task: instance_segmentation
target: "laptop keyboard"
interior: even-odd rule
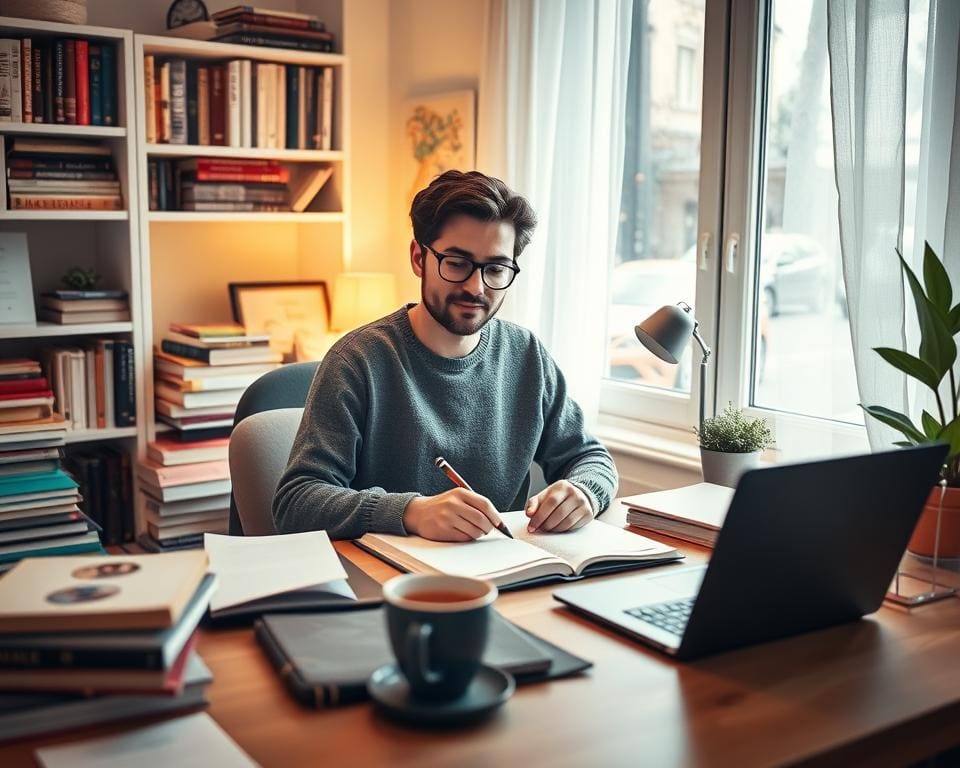
[[[691,597],[672,601],[647,605],[624,610],[629,615],[679,637],[683,635],[684,629],[690,617],[695,597]]]

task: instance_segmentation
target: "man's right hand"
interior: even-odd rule
[[[439,541],[465,542],[474,540],[484,535],[501,522],[499,514],[489,499],[472,491],[460,487],[434,496],[422,496],[413,498],[403,512],[403,525],[407,532],[428,539]]]

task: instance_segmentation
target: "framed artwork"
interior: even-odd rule
[[[330,306],[326,283],[322,281],[280,281],[276,282],[245,282],[229,284],[232,313],[235,321],[243,325],[248,334],[266,334],[270,336],[270,345],[288,362],[310,359],[302,350],[322,347],[321,342],[329,336]]]
[[[404,126],[407,150],[405,163],[410,184],[408,195],[408,207],[417,192],[427,186],[434,177],[448,170],[473,170],[475,166],[475,93],[472,89],[417,97],[406,101],[404,107]]]

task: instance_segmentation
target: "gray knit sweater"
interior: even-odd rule
[[[612,458],[602,445],[584,431],[582,411],[567,395],[564,378],[541,343],[526,329],[494,318],[483,329],[476,349],[463,358],[446,358],[433,353],[415,337],[406,307],[347,335],[333,346],[318,368],[286,470],[279,483],[272,508],[277,528],[282,533],[322,529],[335,539],[360,537],[367,531],[406,534],[401,518],[408,502],[417,495],[435,495],[453,487],[445,475],[433,465],[435,457],[442,454],[476,491],[490,499],[497,509],[507,512],[517,496],[532,462],[539,463],[548,482],[566,478],[587,493],[596,513],[607,509],[618,481]]]

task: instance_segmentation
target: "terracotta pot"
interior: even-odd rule
[[[940,531],[938,556],[945,558],[960,558],[960,488],[949,487],[944,495]],[[921,516],[908,545],[908,549],[911,553],[932,558],[935,548],[937,515],[941,491],[940,486],[935,486],[928,498]]]

